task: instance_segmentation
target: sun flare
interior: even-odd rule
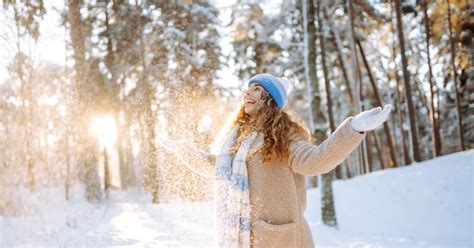
[[[93,131],[98,138],[102,147],[110,148],[116,141],[117,134],[116,125],[114,118],[110,115],[108,113],[108,115],[93,117],[91,121],[91,127]]]

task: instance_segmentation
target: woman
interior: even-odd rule
[[[172,151],[190,168],[201,175],[214,179],[215,193],[217,243],[218,247],[313,247],[314,245],[309,227],[304,217],[306,206],[306,193],[304,175],[313,176],[329,172],[342,162],[359,144],[365,137],[365,131],[372,130],[381,125],[388,117],[391,108],[388,104],[382,112],[380,107],[361,113],[354,117],[349,117],[323,142],[317,147],[310,142],[310,134],[300,125],[292,121],[283,109],[287,102],[287,80],[268,74],[257,74],[248,81],[249,87],[243,98],[244,103],[219,144],[215,159],[215,163],[211,163],[191,146],[185,145],[170,147],[169,142],[161,144]]]

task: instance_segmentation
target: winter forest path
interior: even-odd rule
[[[320,215],[320,195],[318,189],[308,189],[308,207],[305,215],[311,228],[316,247],[473,247],[473,173],[474,150],[442,157],[410,166],[375,172],[348,180],[340,180],[333,183],[339,229],[335,229],[322,225]],[[76,191],[71,193],[73,198],[68,201],[60,200],[64,189],[59,188],[43,188],[32,194],[26,189],[16,189],[15,193],[27,203],[27,208],[15,216],[0,216],[0,247],[105,247],[116,246],[139,247],[209,247],[213,245],[213,202],[193,202],[175,201],[152,205],[148,195],[140,191],[112,191],[107,202],[93,205],[83,199],[82,192]]]
[[[212,202],[196,203],[183,202],[177,203],[151,204],[145,196],[138,200],[135,192],[112,192],[111,197],[107,203],[95,204],[90,204],[80,199],[72,199],[68,202],[54,202],[48,201],[47,205],[42,206],[38,201],[34,208],[35,213],[27,217],[0,217],[0,247],[24,246],[41,247],[99,247],[122,246],[145,247],[172,247],[195,246],[212,246],[213,242],[212,229]],[[37,193],[43,195],[37,199],[61,194],[60,189],[49,189]]]

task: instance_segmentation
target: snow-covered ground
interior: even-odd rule
[[[474,247],[473,217],[473,182],[474,150],[466,152],[454,154],[410,166],[376,172],[348,180],[333,182],[339,230],[323,226],[320,219],[320,198],[319,189],[308,190],[308,206],[306,216],[310,224],[317,247]],[[64,193],[62,188],[47,188],[32,194],[26,190],[17,192],[32,205],[25,208],[30,210],[27,216],[17,217],[0,217],[0,247],[98,247],[109,246],[160,247],[205,247],[213,245],[213,202],[192,203],[188,202],[177,202],[155,205],[151,204],[149,198],[140,191],[113,192],[108,204],[90,204],[83,199],[80,192],[73,192],[73,198],[69,201],[62,200]]]
[[[336,207],[336,213],[339,226],[338,232],[320,225],[320,200],[310,201],[306,215],[311,222],[314,237],[317,245],[323,246],[358,247],[417,247],[421,246],[432,247],[474,247],[474,213],[473,194],[474,178],[473,174],[474,160],[474,150],[466,152],[453,154],[405,167],[374,172],[366,175],[343,181],[335,181],[333,185]],[[308,199],[319,199],[319,191],[309,191]]]

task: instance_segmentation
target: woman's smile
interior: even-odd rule
[[[244,110],[247,114],[251,114],[255,112],[256,109],[258,109],[258,105],[257,103],[261,100],[262,96],[262,94],[265,90],[263,87],[256,83],[250,85],[248,90],[245,93],[243,98],[244,102]]]
[[[247,98],[243,98],[245,99],[245,103],[251,104],[255,104],[257,102],[255,101]]]

